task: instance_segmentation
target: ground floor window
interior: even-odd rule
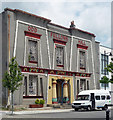
[[[27,96],[27,77],[25,75],[24,79],[23,92],[23,96]]]
[[[89,90],[89,80],[83,79],[79,79],[78,81],[77,79],[76,87],[77,87],[76,91],[77,89],[76,95],[80,94],[78,93],[84,90]]]
[[[36,96],[38,92],[38,83],[37,85],[38,81],[37,76],[31,75],[29,77],[29,96]]]
[[[89,81],[87,81],[87,90],[89,90]]]
[[[79,93],[79,80],[77,80],[77,96]]]
[[[105,87],[105,83],[101,83],[101,87]],[[109,87],[109,83],[106,83],[106,87]]]
[[[24,76],[23,87],[23,96],[43,96],[43,78],[37,75],[30,75],[28,76]]]
[[[86,90],[86,79],[80,79],[80,91]]]

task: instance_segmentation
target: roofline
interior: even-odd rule
[[[30,15],[36,17],[46,20],[50,22],[51,22],[51,20],[37,15],[24,11],[23,10],[15,9],[14,10],[9,8],[5,8],[4,10],[8,10],[14,12],[19,12]]]
[[[96,37],[95,34],[89,32],[76,28],[68,28],[71,29],[75,29],[82,32],[86,33],[95,37]]]
[[[13,9],[15,10],[8,8],[3,9],[6,11],[7,10],[14,12],[19,12],[33,16],[39,18],[46,20],[49,22],[51,22],[51,20],[37,15],[30,13],[27,12],[22,10],[17,9]],[[73,29],[86,33],[95,37],[96,37],[95,34],[89,32],[76,28],[68,28],[54,23],[48,23],[50,24],[61,28],[66,29],[68,30]]]
[[[100,43],[100,41],[96,41],[95,39],[95,42]]]
[[[60,27],[64,29],[67,29],[68,31],[69,28],[63,26],[53,23],[48,23],[55,26]]]
[[[100,46],[111,49],[112,51],[113,49],[113,48],[108,47],[100,44]]]

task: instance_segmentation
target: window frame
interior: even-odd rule
[[[111,96],[110,98],[110,95],[107,95],[106,98],[106,100],[110,100]],[[108,99],[108,97],[109,97],[109,98]]]
[[[86,67],[86,51],[84,50],[79,50],[79,67],[80,69],[84,69],[85,71]],[[81,65],[81,60],[85,61],[84,62],[83,67]],[[84,52],[84,60],[82,55],[82,60],[81,58],[81,52],[83,54]]]
[[[29,87],[30,87],[30,77],[32,78],[32,77],[34,78],[34,77],[37,77],[35,79],[36,86],[35,86],[36,88],[35,88],[35,92],[36,94],[33,94],[34,95],[30,94],[30,92],[28,93],[29,96],[37,96],[38,95],[38,79],[37,78],[39,77],[37,75],[29,75],[29,86],[28,86],[28,92],[31,89]],[[32,79],[32,82],[34,79]],[[33,84],[33,83],[32,83]],[[33,86],[33,85],[32,86]]]
[[[38,46],[39,42],[38,44],[39,40],[38,38],[28,37],[27,36],[28,44],[28,61],[29,63],[38,64],[38,57],[39,45]],[[36,54],[36,60],[29,60],[30,50],[29,51],[30,47],[29,42],[36,42],[36,52],[35,50]]]
[[[100,95],[96,95],[95,98],[95,100],[100,100],[101,96],[100,98]],[[99,99],[96,98],[99,97]]]
[[[101,54],[101,74],[108,75],[109,75],[108,69],[107,71],[105,68],[105,66],[106,68],[109,63],[109,56],[104,54]]]
[[[104,95],[101,95],[101,100],[104,100],[106,99],[106,96]],[[102,97],[104,96],[104,99]]]
[[[55,58],[56,66],[59,67],[64,67],[64,58],[65,46],[57,44],[55,44]],[[62,61],[61,59],[62,63],[60,64],[58,64],[57,59],[57,48],[62,48],[63,50]]]

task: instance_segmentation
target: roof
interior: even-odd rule
[[[105,45],[100,44],[101,47],[103,47],[113,50],[113,48],[107,46],[103,46]]]
[[[29,15],[39,18],[46,20],[50,23],[49,24],[59,27],[65,29],[69,30],[72,29],[79,30],[77,31],[84,32],[85,33],[93,36],[96,37],[95,34],[89,32],[76,28],[68,28],[54,23],[51,23],[51,20],[37,15],[30,13],[27,12],[22,10],[17,9],[13,9],[15,10],[8,8],[3,9],[6,11],[7,10],[14,12],[19,12]]]
[[[87,95],[91,93],[97,93],[98,94],[99,93],[104,94],[102,93],[106,94],[104,93],[109,94],[109,91],[107,90],[85,90],[83,91],[82,91],[78,94],[81,95],[85,94],[84,95],[86,94]]]
[[[8,10],[14,12],[19,12],[29,15],[39,18],[46,20],[50,22],[51,20],[37,15],[30,13],[27,12],[22,10],[17,9],[13,9],[15,10],[9,8],[5,8],[4,10]]]

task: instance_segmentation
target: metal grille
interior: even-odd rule
[[[81,105],[81,103],[74,103],[74,105]]]

